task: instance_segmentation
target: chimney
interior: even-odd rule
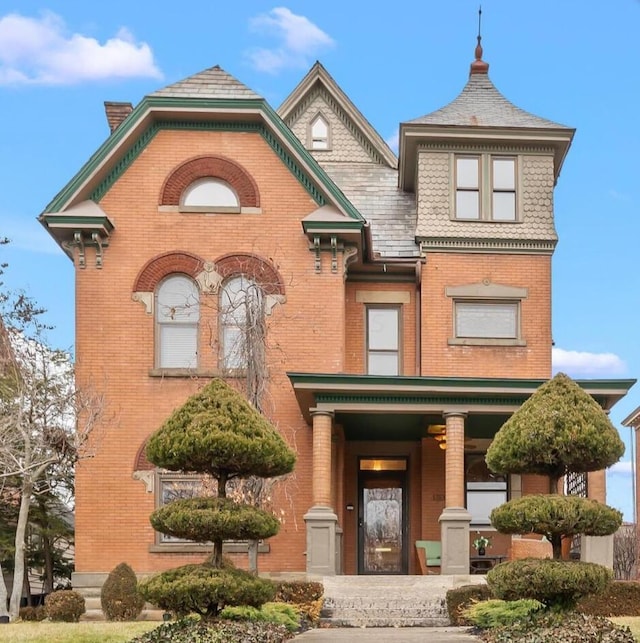
[[[112,134],[133,110],[132,104],[127,102],[119,102],[105,101],[104,103],[107,120]]]

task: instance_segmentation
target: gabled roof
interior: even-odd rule
[[[150,96],[183,98],[188,97],[192,98],[233,99],[261,99],[262,97],[222,69],[219,65],[217,65],[153,92]]]
[[[295,113],[296,109],[308,94],[318,85],[324,88],[340,107],[382,159],[389,167],[397,168],[397,157],[371,124],[366,119],[318,60],[312,67],[306,75],[277,110],[281,118],[290,126]]]

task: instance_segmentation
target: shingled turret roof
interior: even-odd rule
[[[470,77],[462,91],[452,102],[438,110],[407,122],[407,123],[451,126],[462,126],[569,129],[565,126],[530,113],[514,105],[499,92],[488,76],[489,65],[482,60],[482,49],[479,36],[476,50],[476,59],[471,65]]]
[[[232,99],[261,99],[262,97],[222,69],[219,65],[195,74],[154,92],[149,96],[160,97],[191,98]]]

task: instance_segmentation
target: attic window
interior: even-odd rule
[[[238,209],[240,205],[237,194],[227,182],[220,179],[209,177],[205,177],[192,182],[184,191],[181,198],[180,205],[186,208],[229,208]]]
[[[330,135],[330,127],[326,120],[319,114],[311,124],[310,131],[310,147],[314,150],[325,150],[329,149]]]

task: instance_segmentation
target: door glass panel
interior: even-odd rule
[[[402,573],[402,488],[380,485],[380,488],[363,488],[363,553],[364,573]]]

